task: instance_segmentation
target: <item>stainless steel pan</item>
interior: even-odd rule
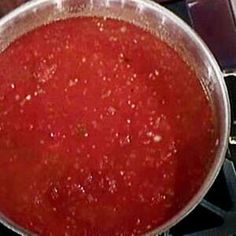
[[[214,107],[216,111],[218,120],[220,137],[215,159],[207,176],[200,189],[186,206],[171,219],[150,233],[150,235],[161,233],[172,227],[192,211],[198,205],[213,183],[221,167],[224,160],[228,141],[230,126],[230,110],[228,96],[222,73],[215,59],[207,47],[195,32],[179,18],[163,7],[157,4],[147,0],[34,0],[18,8],[0,20],[0,51],[4,50],[12,41],[29,31],[44,24],[60,19],[64,19],[75,16],[105,16],[124,20],[148,29],[164,40],[178,51],[193,68],[201,81],[206,87],[213,102]],[[1,215],[0,220],[3,224],[22,235],[30,233],[13,223],[3,215]]]

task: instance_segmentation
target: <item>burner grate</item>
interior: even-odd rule
[[[221,206],[219,206],[211,201],[208,196],[211,191],[214,191],[214,189],[218,183],[216,182],[208,194],[196,209],[186,218],[179,223],[179,224],[163,234],[163,236],[175,236],[179,235],[190,236],[230,236],[236,235],[236,179],[236,171],[233,162],[227,159],[226,159],[221,172],[218,178],[225,178],[225,185],[227,186],[221,185],[226,187],[231,201],[231,209],[226,209]],[[216,195],[220,193],[215,192]]]
[[[224,236],[235,235],[236,233],[236,223],[235,225],[236,219],[236,173],[233,162],[227,159],[224,164],[223,169],[224,175],[226,179],[226,184],[228,188],[229,192],[232,202],[232,208],[230,211],[226,211],[219,207],[204,199],[201,203],[200,205],[218,216],[222,219],[224,223],[218,227],[213,228],[202,231],[189,234],[186,235],[191,236],[208,236],[212,235],[217,236]],[[204,219],[207,220],[207,218]]]

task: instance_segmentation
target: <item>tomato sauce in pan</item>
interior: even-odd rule
[[[116,20],[89,17],[58,21],[32,31],[13,42],[0,56],[0,212],[21,226],[40,235],[139,235],[149,232],[167,221],[182,209],[191,199],[201,186],[213,161],[218,141],[216,119],[209,98],[195,73],[173,49],[154,35],[134,25]]]

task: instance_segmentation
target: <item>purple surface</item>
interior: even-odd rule
[[[222,68],[229,70],[236,69],[236,28],[232,5],[230,0],[187,0],[187,4],[191,18],[193,27],[199,34],[207,44],[217,59]]]

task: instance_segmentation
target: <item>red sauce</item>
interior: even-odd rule
[[[204,89],[195,74],[177,53],[165,43],[150,33],[130,24],[120,21],[95,18],[78,18],[53,23],[35,30],[14,41],[0,56],[0,204],[1,211],[16,223],[41,235],[139,235],[154,229],[167,221],[182,209],[199,189],[212,163],[217,143],[217,132],[213,110]]]

